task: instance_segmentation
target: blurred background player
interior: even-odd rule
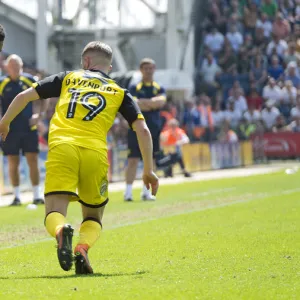
[[[162,123],[160,115],[160,111],[165,104],[166,100],[166,96],[165,89],[153,80],[155,69],[155,61],[149,58],[144,58],[140,63],[140,69],[142,76],[142,81],[130,87],[129,90],[137,102],[143,114],[148,127],[152,136],[154,158],[160,151],[160,141],[159,137],[162,129]],[[141,153],[138,144],[136,133],[129,128],[128,137],[128,147],[129,151],[128,158],[128,164],[126,172],[126,189],[124,197],[124,201],[133,201],[132,190],[132,186],[135,179],[138,165],[141,158]],[[147,188],[144,185],[141,196],[142,200],[155,200],[155,198]]]
[[[2,50],[5,37],[5,32],[4,28],[0,23],[0,53]]]
[[[38,163],[38,154],[39,150],[38,141],[37,124],[42,117],[46,107],[46,100],[42,106],[41,104],[41,112],[33,118],[33,107],[32,103],[29,103],[22,113],[17,116],[10,126],[10,132],[5,142],[2,142],[2,149],[5,156],[7,156],[8,162],[10,180],[13,187],[14,199],[10,206],[16,206],[21,205],[20,196],[20,176],[19,172],[20,158],[20,152],[25,155],[27,163],[29,167],[30,175],[33,191],[33,204],[45,204],[41,193],[39,183],[40,177]],[[9,56],[5,62],[5,67],[7,75],[0,78],[0,98],[2,115],[4,115],[16,95],[30,87],[31,87],[35,80],[32,75],[23,72],[23,64],[22,59],[18,56],[13,54]]]
[[[175,152],[176,153],[170,154],[165,157],[161,160],[158,160],[158,164],[163,164],[169,159],[173,163],[166,167],[165,174],[166,177],[173,177],[173,173],[172,168],[173,164],[179,163],[181,169],[185,177],[191,177],[190,173],[186,171],[184,163],[182,157],[182,153],[181,148],[184,144],[188,144],[190,142],[189,138],[183,129],[179,128],[179,122],[174,118],[170,120],[169,119],[167,128],[164,130],[160,136],[161,146],[166,149],[174,148]]]
[[[65,222],[69,201],[79,201],[82,205],[83,221],[81,225],[79,241],[74,250],[76,265],[76,274],[86,274],[94,273],[88,259],[87,252],[99,238],[102,226],[101,222],[105,206],[108,201],[108,175],[107,134],[113,123],[116,115],[119,111],[136,133],[144,164],[143,182],[149,188],[155,196],[158,188],[158,179],[153,170],[153,159],[151,135],[138,106],[128,91],[121,88],[106,74],[111,70],[112,56],[112,49],[106,44],[96,41],[88,44],[82,52],[82,70],[70,72],[64,72],[45,78],[34,85],[35,89],[31,88],[17,95],[12,104],[0,122],[0,135],[5,139],[9,130],[9,126],[12,121],[31,101],[43,98],[60,97],[56,107],[56,111],[52,118],[49,133],[49,151],[46,166],[45,196],[46,204],[46,212],[45,225],[49,234],[56,238],[58,245],[57,253],[59,262],[63,270],[69,271],[73,263],[72,246],[73,228]]]

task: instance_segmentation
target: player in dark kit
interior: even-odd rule
[[[160,151],[160,147],[159,145],[160,141],[159,137],[162,128],[162,124],[160,114],[160,109],[165,105],[166,99],[165,89],[153,80],[153,76],[155,71],[155,61],[149,58],[144,58],[140,64],[140,70],[142,74],[142,81],[137,84],[130,87],[129,90],[137,102],[143,114],[148,127],[152,136],[154,158]],[[126,189],[124,197],[124,201],[132,201],[132,185],[136,177],[137,166],[141,158],[141,155],[137,139],[135,132],[129,129],[128,136],[128,147],[129,151],[128,158],[128,166],[126,172]],[[155,198],[148,189],[144,185],[143,191],[141,196],[142,200],[155,200]]]
[[[45,100],[41,105],[41,112],[35,119],[33,116],[33,106],[30,102],[23,112],[11,123],[10,132],[5,142],[0,143],[4,154],[8,159],[9,173],[10,179],[14,192],[14,199],[11,205],[14,206],[21,205],[20,196],[20,177],[19,172],[20,156],[20,152],[25,155],[30,171],[30,177],[33,189],[33,204],[44,204],[39,185],[38,152],[39,152],[38,141],[37,124],[43,115],[47,105]],[[0,98],[2,115],[4,115],[8,109],[9,106],[17,94],[31,87],[35,81],[31,75],[22,72],[23,63],[21,58],[16,55],[10,55],[5,62],[5,67],[8,74],[7,76],[0,77]]]
[[[5,32],[4,28],[0,23],[0,53],[2,50],[5,37]]]

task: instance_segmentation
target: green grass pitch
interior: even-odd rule
[[[0,209],[0,299],[255,299],[300,299],[300,174],[287,175],[283,172],[273,174],[202,182],[195,182],[161,187],[158,199],[155,203],[146,203],[137,201],[133,203],[123,203],[121,193],[111,193],[103,221],[104,227],[101,238],[90,252],[90,258],[95,274],[90,276],[75,276],[74,271],[66,272],[60,269],[56,256],[55,241],[48,237],[43,226],[44,208],[40,207],[34,211],[21,207]],[[80,218],[80,206],[74,202],[70,205],[68,221],[74,225],[78,233]],[[135,198],[139,199],[139,191],[135,191]]]

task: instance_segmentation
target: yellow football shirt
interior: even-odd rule
[[[99,151],[107,149],[107,134],[112,125],[117,114],[119,112],[123,115],[130,125],[137,119],[143,119],[140,109],[128,91],[123,89],[117,84],[107,75],[97,70],[79,70],[70,72],[63,72],[46,78],[32,85],[42,99],[54,97],[59,97],[55,112],[50,122],[49,135],[49,147],[50,149],[59,144],[64,143],[72,144]]]

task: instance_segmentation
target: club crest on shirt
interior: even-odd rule
[[[108,181],[105,179],[104,179],[101,184],[100,191],[100,195],[103,196],[104,196],[107,191],[108,187]]]

